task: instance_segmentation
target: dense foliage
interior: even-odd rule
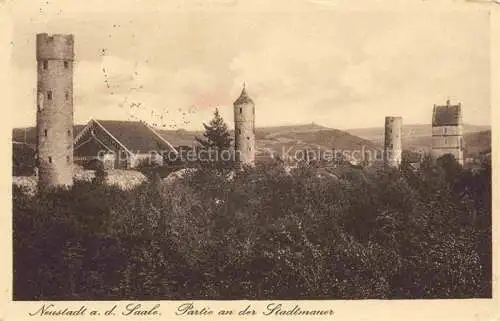
[[[278,164],[249,168],[229,180],[225,170],[201,169],[170,185],[155,179],[130,191],[124,191],[99,183],[79,183],[71,190],[40,191],[37,197],[27,196],[15,187],[13,192],[14,246],[14,296],[16,300],[101,299],[279,299],[454,298],[491,297],[491,165],[485,163],[478,172],[464,170],[445,157],[436,166],[425,160],[418,172],[403,163],[401,170],[380,170],[343,167],[334,170],[335,177],[321,178],[314,166],[300,167],[289,174]]]

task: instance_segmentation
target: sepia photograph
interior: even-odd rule
[[[10,60],[12,83],[11,140],[12,170],[12,301],[353,300],[489,299],[493,298],[492,203],[492,126],[490,31],[489,10],[317,10],[310,0],[304,10],[244,10],[227,0],[219,0],[225,4],[209,10],[164,10],[124,8],[116,11],[54,11],[48,4],[36,9],[37,15],[17,15],[13,22]],[[278,304],[268,313],[280,314]]]

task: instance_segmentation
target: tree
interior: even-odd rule
[[[461,171],[461,167],[460,165],[452,154],[445,154],[437,159],[437,165],[438,165],[443,169],[445,177],[446,182],[449,184],[453,184],[457,178],[458,178]]]
[[[216,107],[214,114],[214,116],[208,125],[204,123],[203,125],[205,129],[205,131],[203,135],[205,138],[196,137],[196,141],[201,144],[202,148],[206,149],[225,150],[230,149],[232,139],[231,138],[226,124],[223,119],[220,115],[218,110]]]

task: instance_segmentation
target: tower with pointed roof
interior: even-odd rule
[[[73,186],[73,76],[74,42],[73,35],[50,35],[43,33],[36,36],[37,84],[37,114],[36,118],[37,136],[37,155],[38,183],[40,187],[57,186]]]
[[[244,84],[240,95],[233,105],[234,109],[235,137],[235,160],[238,165],[254,165],[255,159],[255,106],[253,100],[248,95],[246,89],[246,85]]]
[[[432,121],[432,149],[431,153],[434,159],[436,159],[444,155],[449,154],[453,155],[459,164],[463,165],[463,148],[464,150],[462,127],[462,107],[460,103],[453,105],[450,104],[450,100],[446,100],[446,105],[434,105]]]

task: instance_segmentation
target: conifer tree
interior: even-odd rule
[[[196,141],[200,144],[202,148],[207,149],[211,149],[220,151],[229,149],[231,145],[232,140],[226,124],[223,119],[220,115],[217,108],[215,109],[214,116],[207,126],[204,122],[205,133],[204,131],[203,138],[196,137]]]

